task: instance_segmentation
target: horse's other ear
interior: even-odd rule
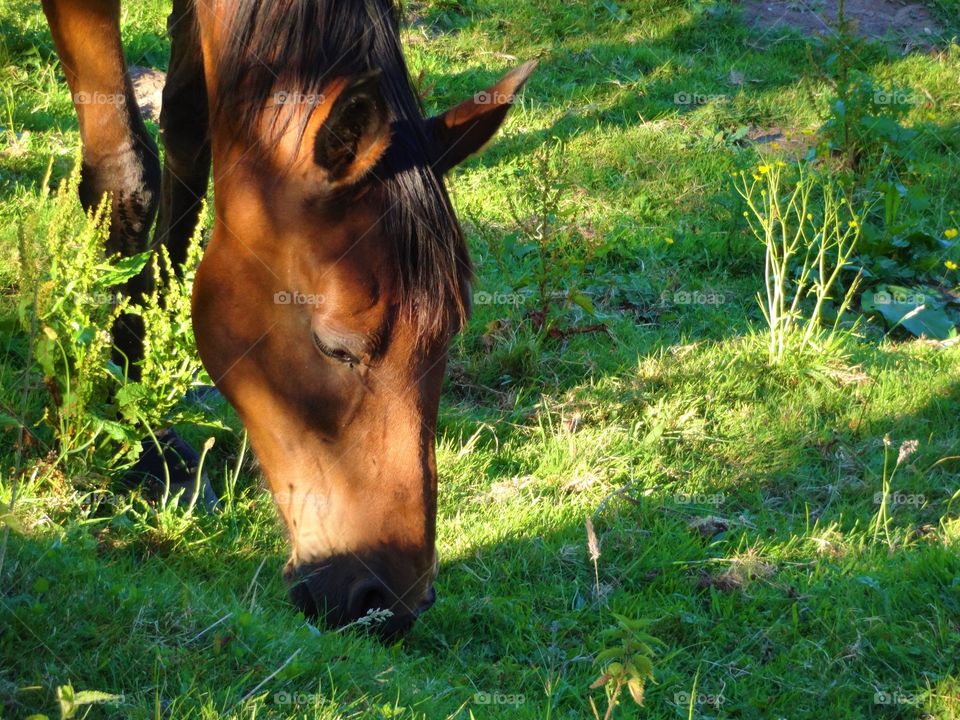
[[[504,120],[515,97],[537,65],[537,61],[529,61],[506,75],[496,84],[485,91],[476,93],[473,98],[463,102],[442,114],[429,119],[427,123],[428,136],[432,145],[431,160],[434,168],[440,173],[444,173],[483,147],[493,136]]]
[[[389,146],[390,138],[390,126],[387,106],[381,90],[379,70],[350,78],[332,101],[329,110],[315,134],[313,158],[316,164],[327,172],[329,182],[335,186],[347,186],[357,183],[373,168]]]

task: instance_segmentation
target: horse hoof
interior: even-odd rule
[[[197,489],[197,469],[200,459],[197,452],[172,429],[168,428],[157,433],[155,438],[147,438],[142,443],[141,454],[136,463],[124,476],[125,483],[141,485],[151,499],[159,500],[164,496],[169,477],[169,498],[176,498],[176,504],[188,507]],[[213,490],[206,473],[201,473],[199,493],[195,504],[202,504],[210,513],[215,510],[219,501]]]

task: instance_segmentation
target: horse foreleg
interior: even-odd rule
[[[171,56],[164,90],[160,122],[165,152],[159,213],[154,241],[167,247],[175,268],[179,268],[185,259],[188,244],[196,225],[202,201],[207,190],[211,160],[208,123],[208,109],[203,60],[193,0],[174,0],[173,9],[167,21],[171,44]]]
[[[128,256],[148,249],[148,238],[157,205],[160,174],[156,147],[142,120],[126,70],[119,29],[120,0],[43,0],[42,4],[76,109],[83,149],[79,192],[81,202],[86,209],[97,206],[106,192],[111,195],[111,222],[106,251]],[[137,316],[124,315],[114,328],[114,344],[128,361],[131,374],[137,376],[136,362],[142,355],[142,327]],[[125,290],[136,302],[150,287],[150,273],[146,271],[127,284]]]

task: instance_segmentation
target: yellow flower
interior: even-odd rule
[[[957,270],[960,266],[955,262],[950,260],[946,260],[948,261],[945,261],[945,266],[946,266],[948,270]]]
[[[755,173],[753,175],[753,179],[756,181],[758,181],[762,179],[761,176]]]
[[[850,228],[856,228],[858,227],[858,223],[856,219],[852,219],[848,224]]]
[[[666,244],[671,245],[674,243],[674,239],[671,237],[665,237],[664,240]]]
[[[952,228],[947,230],[946,230],[944,234],[947,239],[954,239],[960,232],[957,228]]]
[[[762,174],[769,172],[770,168],[770,166],[766,165],[760,165],[758,168],[759,172]]]

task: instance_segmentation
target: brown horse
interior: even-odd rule
[[[505,76],[497,85],[439,116],[424,119],[400,50],[397,11],[390,0],[176,0],[167,26],[173,43],[160,123],[165,147],[162,178],[155,145],[140,118],[124,62],[119,31],[120,0],[42,0],[76,107],[83,145],[81,200],[89,208],[107,191],[113,199],[109,251],[129,254],[146,248],[154,214],[160,209],[153,244],[166,244],[174,261],[182,261],[213,166],[216,222],[194,285],[193,322],[201,359],[218,387],[242,417],[288,530],[292,551],[286,570],[294,602],[306,613],[339,626],[380,607],[394,614],[380,629],[389,634],[406,629],[434,600],[436,491],[434,432],[448,343],[469,314],[470,265],[466,247],[441,176],[492,138],[534,65],[529,63]],[[116,329],[116,343],[133,360],[139,351],[139,329],[128,320]],[[151,282],[144,276],[126,288],[136,299]]]

